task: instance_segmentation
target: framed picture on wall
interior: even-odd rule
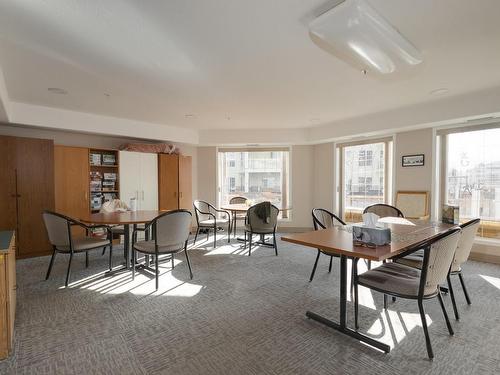
[[[424,154],[417,154],[415,155],[406,155],[402,156],[402,167],[407,167],[424,166]]]

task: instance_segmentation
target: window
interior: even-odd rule
[[[343,216],[346,221],[361,221],[361,214],[365,207],[377,203],[388,203],[390,195],[388,191],[391,170],[392,150],[392,140],[388,139],[372,143],[364,144],[340,145],[341,171],[340,197]]]
[[[236,165],[236,161],[234,160],[229,160],[229,167],[235,167]]]
[[[289,206],[289,153],[288,149],[257,150],[239,149],[219,149],[218,157],[219,191],[219,204],[228,204],[231,198],[237,196],[243,196],[255,203],[263,201],[270,201],[278,207],[285,207]],[[234,161],[234,166],[226,161]]]
[[[500,238],[500,149],[499,145],[500,135],[500,128],[447,134],[444,143],[445,169],[444,174],[443,204],[459,206],[459,217],[461,222],[478,217],[482,219],[479,235],[485,237]]]

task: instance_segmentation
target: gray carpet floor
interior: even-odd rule
[[[64,278],[68,257],[58,255],[50,280],[43,281],[49,257],[18,261],[18,296],[14,354],[0,364],[0,374],[403,374],[496,374],[500,373],[500,266],[469,261],[463,269],[473,302],[472,306],[466,305],[459,283],[455,280],[461,321],[452,320],[456,336],[449,337],[437,299],[425,303],[435,357],[434,361],[428,361],[416,302],[402,299],[390,304],[388,311],[382,311],[382,295],[360,287],[360,330],[393,346],[390,354],[384,354],[306,318],[306,309],[337,319],[339,261],[334,261],[332,272],[328,274],[328,257],[322,255],[313,283],[307,281],[316,255],[315,250],[280,242],[278,258],[270,248],[256,248],[251,257],[233,240],[230,245],[222,236],[215,250],[205,238],[189,251],[194,273],[193,281],[189,279],[184,254],[179,254],[172,271],[169,260],[161,264],[160,290],[154,291],[154,278],[142,272],[132,281],[130,272],[103,278],[108,259],[98,251],[91,253],[91,266],[86,270],[83,253],[75,258],[71,285],[64,289]],[[448,295],[444,300],[452,319],[451,301]],[[122,251],[115,251],[114,262],[120,264]],[[353,322],[353,309],[348,304],[349,324]]]

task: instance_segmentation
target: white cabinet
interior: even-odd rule
[[[137,199],[137,210],[158,210],[158,159],[157,154],[124,151],[120,151],[119,177],[120,191],[120,197],[128,206],[130,203],[130,199],[134,197]]]

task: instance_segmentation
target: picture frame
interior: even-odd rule
[[[409,167],[424,166],[425,159],[425,155],[423,154],[415,154],[413,155],[406,155],[402,156],[402,167]]]

